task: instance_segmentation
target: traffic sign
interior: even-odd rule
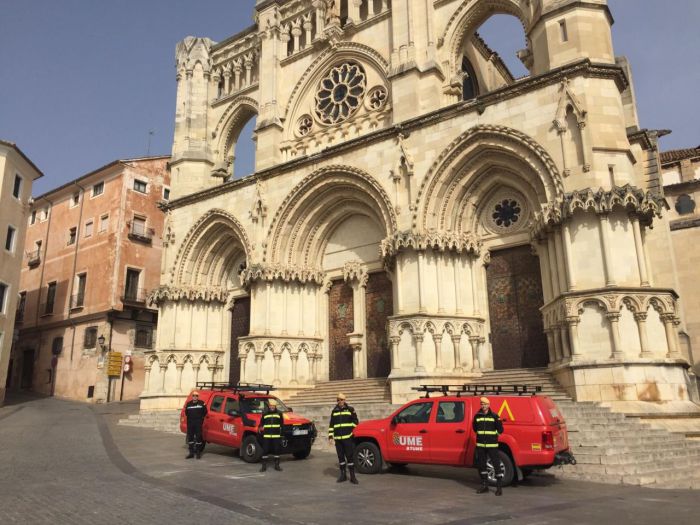
[[[121,376],[122,366],[122,357],[123,357],[121,352],[110,352],[108,355],[108,376]]]

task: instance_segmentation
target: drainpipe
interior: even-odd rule
[[[49,204],[49,214],[46,232],[46,237],[42,242],[43,253],[39,255],[41,258],[40,262],[41,266],[40,281],[37,297],[37,303],[35,319],[35,325],[38,331],[38,347],[35,355],[34,356],[34,361],[37,362],[41,351],[43,330],[41,328],[39,324],[40,311],[41,307],[41,298],[43,287],[44,277],[46,262],[46,256],[48,252],[48,247],[51,223],[53,214],[53,203],[42,195],[41,199],[45,201]],[[33,377],[31,381],[33,384]]]
[[[75,273],[77,266],[77,259],[79,246],[81,237],[82,219],[85,195],[85,188],[76,182],[72,183],[81,190],[80,205],[78,223],[76,227],[76,239],[70,284],[69,295],[69,301],[68,320],[71,321],[72,311],[72,307],[71,303],[75,284]],[[72,330],[72,336],[70,356],[70,362],[74,361],[73,360],[75,337],[76,328],[74,323],[71,322]]]

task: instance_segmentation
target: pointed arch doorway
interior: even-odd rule
[[[540,270],[538,257],[532,254],[529,245],[491,251],[491,259],[486,271],[490,324],[491,329],[490,338],[493,355],[493,365],[495,369],[529,368],[544,367],[548,364],[547,340],[544,332],[542,315],[540,309],[544,303]]]

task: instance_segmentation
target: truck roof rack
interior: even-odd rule
[[[219,382],[197,382],[195,387],[214,390],[225,391],[231,391],[235,393],[242,392],[265,392],[266,394],[275,389],[274,385],[251,383],[246,383],[240,382],[236,384],[235,383]]]
[[[425,393],[425,398],[429,398],[431,393],[440,393],[444,396],[451,395],[462,396],[462,394],[474,396],[487,394],[498,395],[516,395],[520,396],[535,395],[541,391],[542,387],[538,385],[490,385],[468,384],[460,384],[458,385],[422,385],[419,387],[412,387],[413,390]]]

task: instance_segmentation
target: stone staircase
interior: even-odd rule
[[[546,395],[555,400],[566,420],[571,450],[577,460],[577,464],[549,470],[557,477],[603,483],[639,485],[662,488],[689,488],[700,489],[700,440],[686,439],[686,432],[667,428],[655,428],[646,423],[654,421],[651,417],[628,416],[593,403],[573,401],[545,369],[488,371],[478,379],[464,382],[481,385],[507,385],[522,384],[542,387],[541,395]],[[345,393],[349,403],[356,409],[360,421],[386,417],[401,405],[391,405],[388,384],[385,379],[359,379],[319,383],[313,388],[298,393],[285,401],[296,412],[314,421],[320,435],[313,447],[321,450],[330,448],[326,437],[330,413],[338,392]],[[120,424],[152,428],[169,432],[179,432],[179,411],[142,412],[122,420]],[[686,414],[687,418],[697,423],[696,416]]]

